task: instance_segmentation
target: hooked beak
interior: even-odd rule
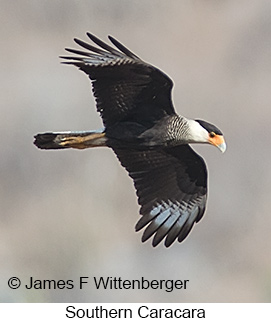
[[[221,135],[216,135],[215,137],[211,138],[209,138],[209,143],[215,146],[223,153],[226,151],[226,144],[223,136]]]

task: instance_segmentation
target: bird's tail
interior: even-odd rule
[[[61,132],[57,133],[55,132],[51,132],[43,133],[35,135],[35,139],[34,143],[38,148],[43,149],[64,149],[69,148],[82,149],[89,148],[93,147],[106,146],[107,139],[104,132],[93,131],[91,132]]]

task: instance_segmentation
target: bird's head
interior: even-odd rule
[[[226,149],[226,145],[222,132],[214,125],[202,120],[189,120],[190,135],[191,143],[206,143],[211,144],[217,147],[223,153],[224,153]]]

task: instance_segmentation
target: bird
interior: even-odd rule
[[[182,242],[189,234],[195,223],[199,222],[205,213],[207,198],[207,169],[204,159],[190,145],[196,143],[210,144],[216,146],[223,153],[226,149],[226,144],[222,132],[214,125],[206,121],[197,119],[189,119],[176,113],[172,99],[173,81],[166,74],[156,67],[144,61],[113,37],[109,35],[110,45],[88,32],[88,42],[75,38],[75,42],[81,49],[64,48],[70,54],[66,56],[60,56],[62,63],[76,66],[80,70],[87,74],[91,82],[97,110],[102,118],[104,129],[95,131],[47,132],[35,135],[34,144],[41,149],[65,149],[69,148],[82,149],[96,147],[109,147],[114,151],[120,163],[126,170],[133,181],[138,199],[140,217],[135,227],[136,232],[144,229],[142,237],[142,243],[152,238],[152,246],[155,247],[163,241],[165,247],[171,246],[175,241]]]

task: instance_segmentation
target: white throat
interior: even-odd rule
[[[187,121],[189,128],[188,135],[188,139],[189,143],[208,143],[209,135],[207,130],[200,125],[197,121],[193,120],[187,119]]]

